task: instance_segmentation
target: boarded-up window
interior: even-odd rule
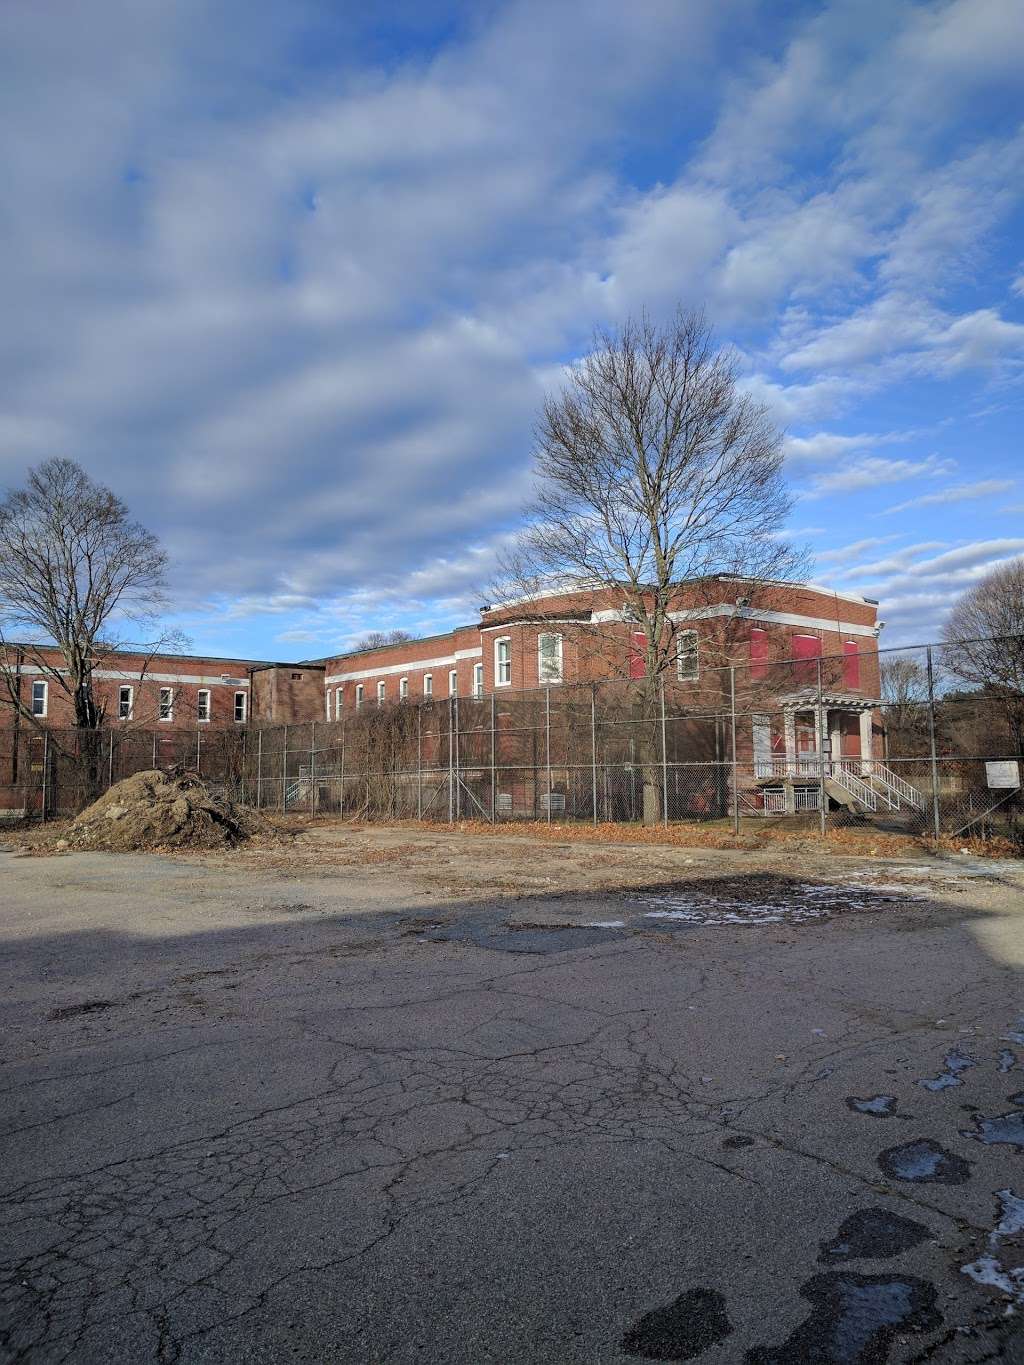
[[[755,679],[763,679],[767,674],[768,644],[767,632],[760,628],[752,628],[750,636],[750,669],[751,677]]]
[[[848,688],[856,690],[860,688],[860,666],[858,644],[854,641],[844,641],[843,646],[843,669],[844,685]]]
[[[792,656],[794,660],[793,672],[795,681],[813,683],[817,681],[817,661],[821,655],[821,641],[818,636],[794,635],[792,639]]]
[[[646,674],[646,660],[647,638],[646,633],[642,630],[633,630],[630,637],[629,674],[630,679],[643,679]]]
[[[699,675],[699,656],[698,635],[696,630],[686,630],[680,632],[677,638],[677,677],[679,681],[689,681],[696,680]]]

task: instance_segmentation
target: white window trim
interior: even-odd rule
[[[243,691],[235,690],[233,697],[233,715],[234,723],[239,724],[243,724],[247,723],[248,717],[248,694]],[[238,714],[238,704],[241,699],[242,706],[242,713],[240,718]]]
[[[30,701],[30,710],[33,717],[38,718],[46,718],[48,713],[48,694],[49,688],[48,681],[35,679],[31,684]],[[42,709],[36,712],[35,705],[35,692],[37,687],[42,687]]]
[[[676,674],[678,682],[695,682],[699,680],[700,672],[699,645],[699,636],[697,630],[689,629],[678,632],[676,638]],[[693,659],[693,672],[684,672],[684,657]],[[692,641],[692,648],[684,651],[683,644],[684,640]]]
[[[378,680],[376,686],[376,701],[378,706],[382,705],[386,700],[386,680]]]
[[[134,706],[134,688],[126,685],[121,685],[118,690],[118,720],[122,722],[133,720]],[[128,701],[127,714],[121,715],[122,696],[123,692],[128,694]]]
[[[564,678],[564,662],[563,637],[560,633],[548,632],[541,632],[537,638],[538,682],[540,686],[558,685],[562,683]],[[556,656],[558,673],[557,677],[544,677],[544,659],[542,643],[546,639],[554,639],[557,643]]]
[[[482,663],[476,663],[473,669],[473,696],[475,700],[484,697],[484,667]]]
[[[334,690],[334,719],[336,722],[340,720],[342,716],[344,705],[344,688],[340,686]]]
[[[494,687],[506,687],[511,686],[512,678],[512,643],[510,635],[494,638]],[[501,649],[502,645],[507,646],[507,662],[508,678],[501,678]]]
[[[399,679],[399,700],[408,700],[409,694],[409,680],[407,676],[404,676]]]
[[[212,712],[212,695],[210,689],[203,688],[197,690],[197,723],[210,723]],[[201,714],[203,708],[201,700],[205,695],[206,701],[205,708],[206,712],[205,716]]]
[[[449,671],[448,680],[448,689],[449,697],[458,697],[458,672],[456,668]]]
[[[173,722],[174,716],[174,687],[167,686],[159,688],[158,699],[158,721],[161,723],[169,723]],[[167,710],[167,715],[160,714],[163,709],[163,697],[166,692],[168,697]]]
[[[426,673],[423,678],[423,696],[430,699],[433,695],[433,673]]]
[[[358,711],[364,705],[365,696],[364,685],[360,683],[356,685],[355,694],[355,709]]]

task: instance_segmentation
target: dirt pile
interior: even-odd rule
[[[233,846],[259,835],[277,835],[275,831],[255,812],[240,808],[213,792],[196,774],[170,776],[160,771],[143,771],[118,782],[83,812],[61,834],[57,848],[130,852],[164,848],[213,849]]]

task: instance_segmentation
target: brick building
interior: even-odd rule
[[[430,637],[295,664],[208,656],[115,656],[94,672],[94,687],[107,726],[173,731],[338,721],[371,705],[494,695],[541,688],[639,683],[645,672],[645,639],[623,606],[623,593],[604,589],[552,593],[483,607],[477,621]],[[853,774],[868,772],[885,784],[884,737],[881,720],[877,603],[865,597],[809,584],[757,584],[725,575],[680,585],[669,612],[675,629],[675,666],[662,682],[675,714],[693,715],[693,758],[700,749],[701,718],[720,717],[735,708],[737,755],[763,787],[780,780],[791,788],[818,770],[818,755],[829,757],[835,779],[868,800]],[[32,650],[7,647],[22,702],[44,727],[68,727],[74,722],[70,700],[44,673]],[[3,730],[31,723],[0,703],[0,764]],[[12,779],[0,772],[0,787]]]

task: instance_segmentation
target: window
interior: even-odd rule
[[[44,681],[32,681],[31,713],[34,717],[43,717],[47,716],[48,694],[48,683]]]
[[[699,677],[699,654],[698,635],[696,630],[685,630],[678,633],[677,638],[676,658],[677,666],[677,677],[679,681],[694,681]]]
[[[494,678],[495,686],[506,686],[511,684],[511,639],[506,637],[496,639],[494,645]]]
[[[563,679],[563,643],[561,634],[541,634],[538,638],[538,676],[540,684],[558,683]]]
[[[752,679],[763,679],[767,674],[768,644],[767,632],[760,628],[752,628],[750,636],[750,673]]]
[[[433,693],[433,681],[432,674],[428,673],[424,675],[423,682],[423,695],[426,699],[432,697]]]
[[[300,672],[291,672],[291,680],[301,680],[303,676]]]
[[[386,698],[386,683],[383,679],[377,682],[377,704],[379,705],[383,704]]]
[[[362,707],[364,700],[364,685],[360,683],[356,685],[355,694],[355,705],[357,711]]]
[[[336,687],[334,695],[334,719],[337,721],[341,719],[343,708],[343,699],[344,691],[343,687]]]
[[[853,690],[860,690],[860,657],[857,643],[853,641],[843,641],[843,669],[844,685]]]
[[[630,636],[629,671],[629,678],[635,680],[643,679],[646,675],[647,633],[643,630],[632,630]]]
[[[173,689],[169,687],[161,687],[159,690],[159,701],[158,712],[159,720],[164,721],[173,721]]]
[[[209,722],[211,714],[210,690],[206,689],[200,689],[197,693],[197,720],[200,722]]]
[[[817,661],[821,655],[821,640],[818,636],[794,635],[792,640],[793,674],[795,680],[807,683],[815,683],[817,679]]]
[[[123,721],[127,721],[133,719],[133,687],[123,685],[119,688],[118,701],[118,718]]]
[[[409,682],[407,677],[401,677],[399,684],[399,692],[400,700],[407,700],[409,695]]]
[[[449,670],[448,681],[448,688],[449,696],[454,697],[458,695],[458,674],[456,669]]]
[[[479,698],[484,695],[484,667],[482,663],[478,663],[474,665],[473,674],[473,693],[474,697]]]
[[[245,723],[247,716],[247,693],[243,691],[236,691],[234,694],[234,719],[235,723]]]

